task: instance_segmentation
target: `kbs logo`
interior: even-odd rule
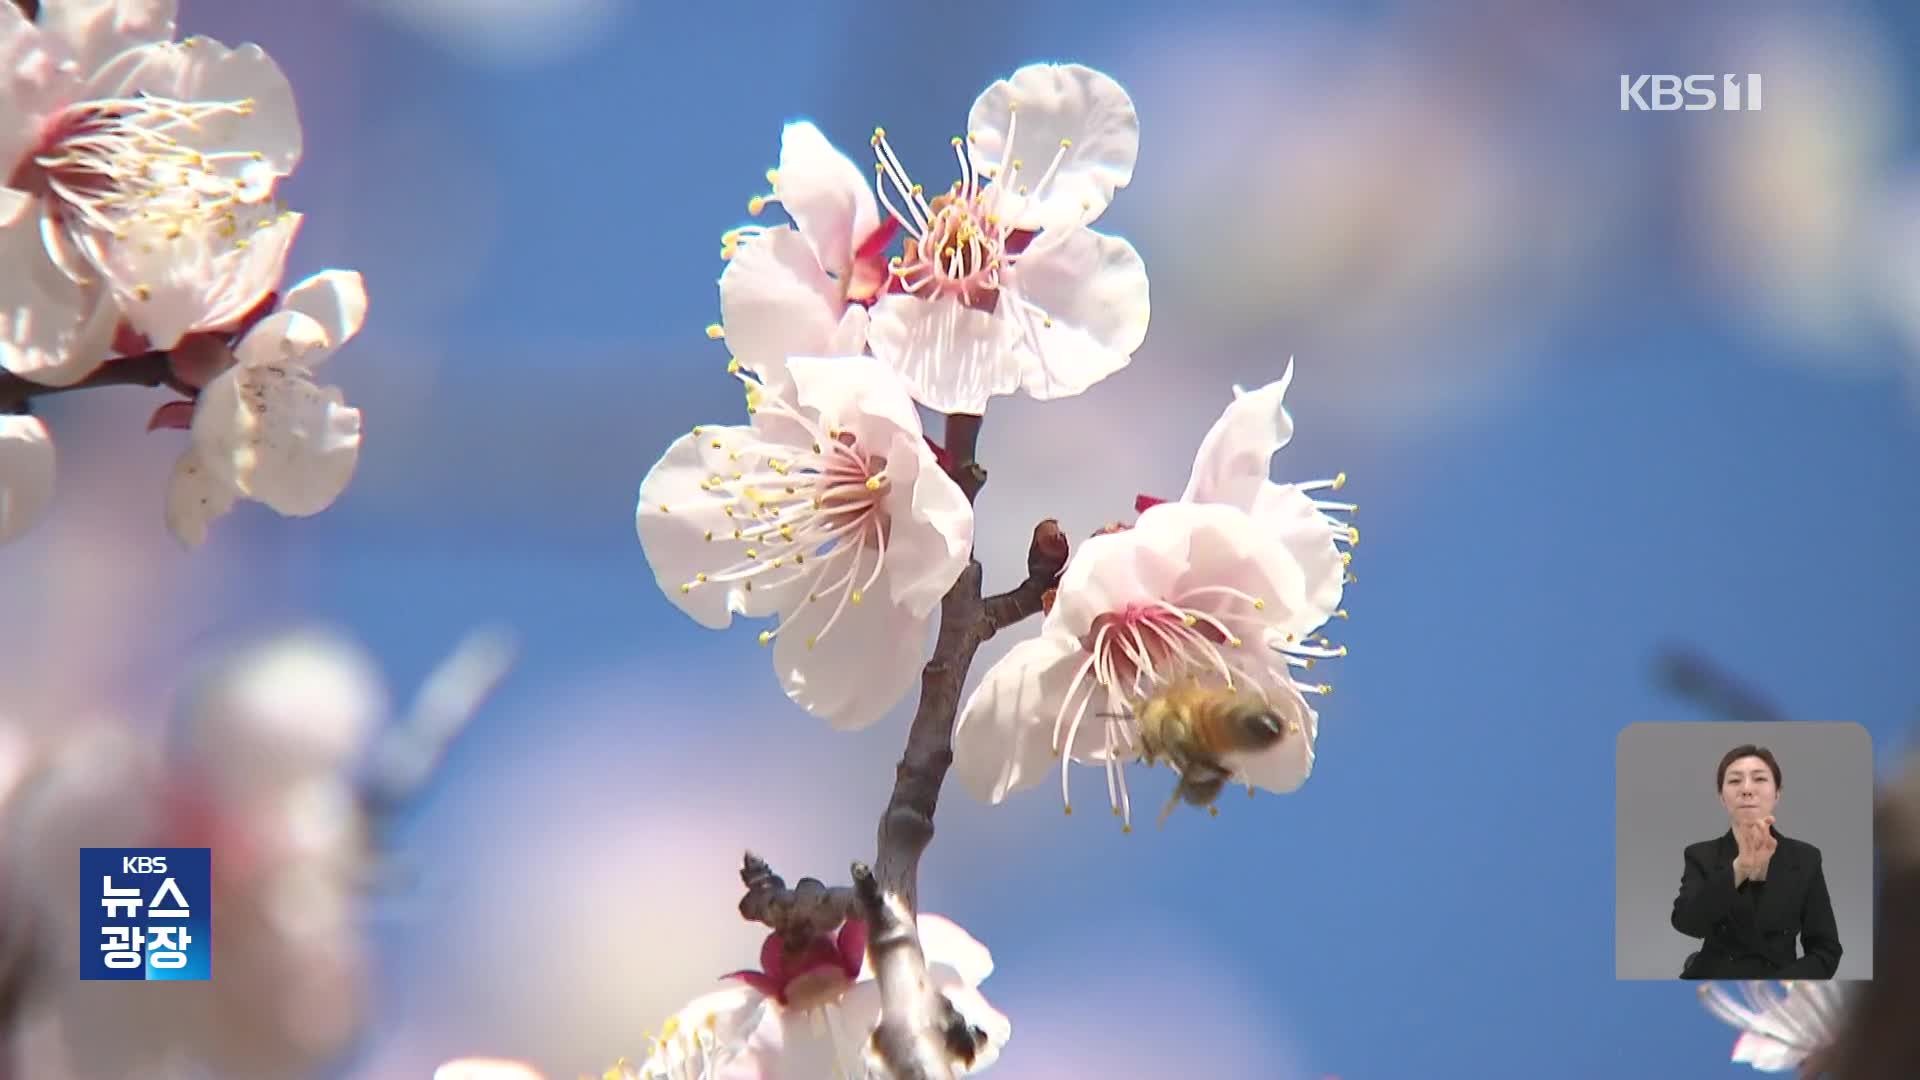
[[[1760,111],[1762,107],[1762,77],[1758,74],[1741,75],[1729,74],[1720,76],[1663,74],[1634,76],[1622,74],[1620,78],[1620,111]]]
[[[210,848],[125,849],[83,847],[80,852],[81,894],[80,977],[84,980],[132,980],[165,981],[210,979]]]

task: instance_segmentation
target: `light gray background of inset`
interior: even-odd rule
[[[1875,777],[1870,734],[1860,724],[1848,722],[1638,722],[1625,728],[1618,739],[1616,769],[1616,979],[1677,979],[1685,958],[1702,944],[1674,930],[1669,920],[1682,877],[1685,846],[1718,837],[1729,829],[1729,819],[1718,797],[1713,772],[1723,753],[1750,742],[1773,751],[1784,779],[1775,813],[1777,831],[1819,848],[1843,951],[1834,979],[1867,979],[1872,977],[1873,790]]]

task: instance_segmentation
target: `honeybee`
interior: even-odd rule
[[[1287,723],[1258,692],[1188,681],[1169,684],[1138,703],[1134,709],[1142,760],[1151,765],[1165,759],[1180,777],[1156,824],[1162,827],[1175,806],[1182,800],[1195,807],[1211,807],[1233,773],[1220,759],[1229,752],[1261,752],[1281,742],[1287,735]]]

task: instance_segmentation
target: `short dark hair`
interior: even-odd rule
[[[1783,790],[1783,780],[1780,767],[1774,755],[1768,748],[1751,744],[1743,744],[1728,751],[1720,761],[1716,777],[1715,791],[1724,785],[1725,774],[1729,766],[1737,760],[1746,757],[1758,757],[1770,768],[1776,790]]]

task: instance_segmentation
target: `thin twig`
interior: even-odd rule
[[[40,0],[13,0],[30,22],[37,20],[40,7]]]
[[[1845,1080],[1902,1080],[1914,1074],[1914,1062],[1920,1059],[1920,1026],[1912,1022],[1920,1013],[1920,751],[1910,755],[1899,777],[1883,788],[1876,802],[1875,826],[1882,872],[1874,931],[1874,968],[1872,981],[1854,986],[1838,1040],[1829,1053],[1830,1075]]]
[[[1778,722],[1785,718],[1783,712],[1702,654],[1686,648],[1670,648],[1661,653],[1657,661],[1657,675],[1659,683],[1671,692],[1695,703],[1723,719],[1738,722]]]
[[[44,385],[8,372],[0,371],[0,414],[12,413],[30,399],[109,386],[169,387],[191,393],[191,388],[176,384],[171,372],[169,352],[155,351],[114,359],[105,363],[84,379],[67,386]]]
[[[1022,585],[989,601],[981,597],[981,566],[972,559],[943,600],[935,650],[923,672],[921,695],[896,772],[896,781],[878,828],[877,858],[869,878],[865,867],[856,867],[856,885],[869,880],[864,906],[870,919],[869,954],[882,995],[882,1018],[874,1036],[874,1049],[896,1080],[938,1080],[951,1077],[953,1060],[970,1060],[972,1053],[954,1054],[966,1042],[955,1035],[953,1006],[930,985],[917,937],[917,875],[919,860],[934,836],[934,818],[940,790],[953,757],[951,738],[965,680],[979,647],[997,631],[1040,610],[1044,591],[1053,587],[1066,560],[1067,543],[1057,524],[1049,520],[1036,527],[1028,558],[1029,577]],[[976,458],[981,417],[961,414],[948,417],[946,442],[951,474],[972,502],[987,479]]]
[[[740,877],[747,890],[737,908],[744,919],[766,925],[789,943],[805,943],[833,932],[848,919],[862,916],[854,889],[846,886],[829,887],[814,877],[802,878],[790,889],[765,861],[751,852],[746,852]]]
[[[1028,578],[1009,591],[983,599],[980,563],[971,559],[942,601],[935,648],[922,673],[921,693],[890,797],[877,829],[877,857],[872,868],[858,862],[851,867],[852,890],[804,877],[790,890],[765,862],[748,852],[741,875],[747,890],[738,907],[743,918],[768,925],[786,939],[799,943],[831,931],[847,918],[862,918],[869,924],[868,955],[882,996],[882,1015],[872,1043],[877,1057],[897,1080],[951,1080],[955,1063],[970,1064],[986,1034],[968,1024],[947,998],[932,986],[917,936],[917,873],[920,858],[932,840],[938,797],[953,757],[951,738],[965,680],[979,647],[998,631],[1040,612],[1067,561],[1070,546],[1058,523],[1050,519],[1035,526],[1027,560]],[[980,416],[949,416],[946,430],[948,471],[972,502],[988,476],[976,459]]]

